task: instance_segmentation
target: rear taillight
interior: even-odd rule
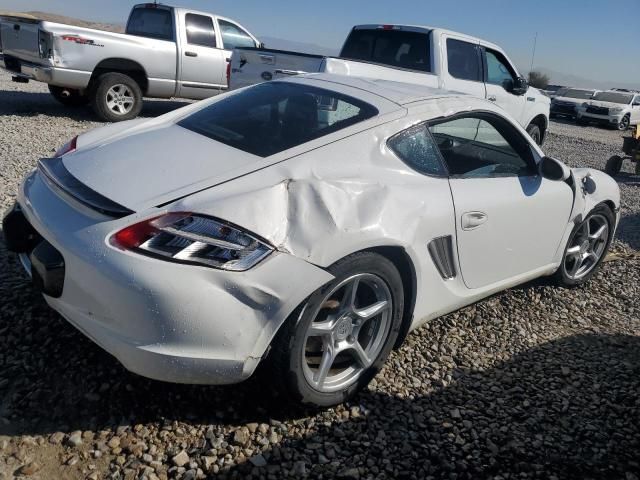
[[[269,245],[234,226],[206,217],[186,212],[170,213],[134,224],[119,231],[110,238],[110,243],[117,248],[181,263],[190,263],[233,271],[244,271],[254,266],[273,251]]]
[[[226,71],[227,86],[229,86],[231,73],[231,61],[227,62]]]
[[[77,139],[78,137],[76,136],[57,150],[55,153],[55,157],[60,157],[77,149]]]

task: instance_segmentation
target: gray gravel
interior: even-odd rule
[[[567,479],[640,479],[640,257],[640,180],[627,171],[618,177],[623,196],[623,219],[613,248],[617,255],[587,287],[570,290],[554,288],[542,280],[514,289],[434,321],[411,335],[364,394],[351,404],[321,412],[294,412],[285,410],[255,382],[224,388],[169,385],[134,376],[50,310],[25,280],[14,256],[7,255],[0,236],[0,480],[15,478],[127,479],[202,478],[218,475],[228,478],[461,479]],[[89,109],[70,110],[58,105],[39,84],[16,85],[2,72],[0,82],[0,211],[12,204],[18,182],[37,160],[78,132],[97,126]],[[554,122],[545,150],[573,166],[603,167],[607,158],[621,149],[620,133]],[[178,102],[148,102],[143,113],[151,117],[178,107]]]

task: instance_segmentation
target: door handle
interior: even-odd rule
[[[199,55],[195,52],[189,51],[185,51],[185,56],[192,57],[196,57]]]
[[[492,95],[488,97],[488,100],[494,102],[497,100],[495,95]]]
[[[292,70],[280,69],[276,69],[274,73],[278,74],[287,75],[292,75],[290,76],[296,75],[308,73],[309,72]]]
[[[467,212],[462,215],[461,222],[462,230],[472,230],[480,226],[486,222],[488,218],[486,213],[477,211]]]

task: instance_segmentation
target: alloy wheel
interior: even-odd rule
[[[109,110],[118,115],[124,115],[128,113],[133,109],[135,101],[133,94],[127,86],[123,84],[116,84],[109,89],[106,94],[106,103]]]
[[[571,238],[565,255],[564,266],[567,276],[573,280],[578,280],[584,277],[594,269],[600,260],[606,249],[609,237],[609,224],[607,219],[603,215],[597,214],[587,218],[573,234]]]
[[[304,375],[308,383],[316,390],[322,392],[333,392],[344,389],[356,382],[363,372],[374,363],[384,346],[392,324],[393,301],[391,293],[386,283],[376,275],[368,273],[360,273],[347,278],[332,289],[320,303],[306,332],[302,357]]]

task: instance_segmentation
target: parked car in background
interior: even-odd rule
[[[548,85],[545,90],[547,93],[549,97],[553,98],[557,93],[560,90],[569,88],[570,87],[559,85]]]
[[[578,106],[576,120],[578,124],[585,124],[593,122],[612,127],[624,131],[631,125],[636,125],[640,123],[640,94],[628,92],[614,91],[597,92],[592,99]]]
[[[558,90],[551,102],[550,113],[551,117],[558,116],[565,116],[575,118],[576,114],[576,108],[587,100],[592,98],[597,92],[597,90],[589,89],[568,88]]]
[[[53,96],[65,105],[77,105],[91,103],[97,115],[104,121],[120,121],[135,118],[142,108],[143,97],[201,99],[215,95],[227,89],[226,73],[232,50],[237,47],[259,46],[259,41],[236,21],[204,12],[155,4],[141,4],[133,7],[124,34],[73,26],[24,17],[0,17],[0,66],[11,73],[15,81],[24,82],[35,80],[47,83]]]
[[[157,118],[111,125],[80,135],[29,174],[19,189],[17,205],[2,221],[7,248],[17,253],[49,305],[134,372],[160,380],[183,383],[223,384],[244,381],[260,368],[270,388],[291,401],[324,407],[347,401],[373,379],[392,349],[402,343],[408,332],[431,319],[533,278],[551,274],[560,285],[575,286],[591,279],[606,254],[619,219],[619,190],[615,181],[603,172],[585,168],[572,169],[545,155],[515,119],[492,101],[419,85],[338,75],[314,74],[261,84],[188,106]]]
[[[235,50],[232,57],[229,85],[232,89],[307,72],[321,72],[413,83],[436,88],[441,88],[463,92],[496,103],[520,123],[538,144],[543,143],[548,126],[550,100],[537,89],[530,87],[506,54],[499,46],[467,35],[438,28],[398,25],[359,25],[352,29],[344,44],[339,57],[331,57],[260,48],[240,48]]]

